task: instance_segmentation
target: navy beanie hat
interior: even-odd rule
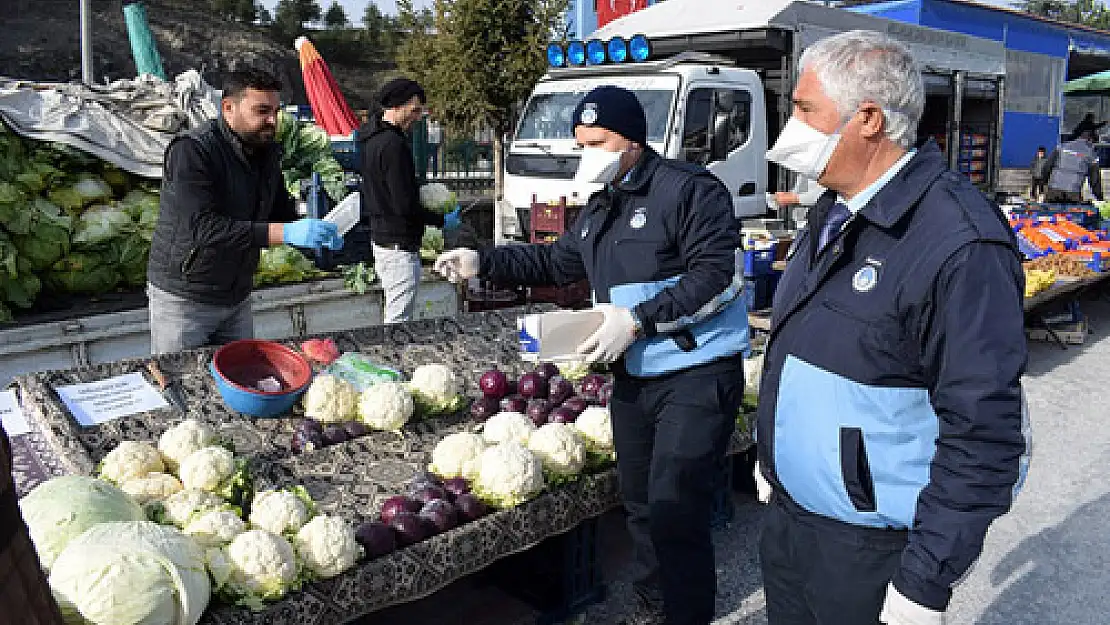
[[[647,127],[646,118],[643,108],[635,94],[624,88],[613,86],[599,86],[590,91],[575,108],[573,115],[573,129],[580,125],[601,127],[621,135],[629,140],[647,146]]]

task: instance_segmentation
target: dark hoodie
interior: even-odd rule
[[[368,216],[372,242],[383,247],[393,247],[418,253],[425,226],[444,227],[444,216],[422,208],[412,152],[408,136],[398,127],[383,120],[378,116],[362,126],[359,130],[361,157],[361,191],[364,215]]]

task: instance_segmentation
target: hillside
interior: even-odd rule
[[[255,66],[274,72],[286,86],[282,100],[292,103],[306,103],[306,98],[297,57],[291,42],[278,42],[266,29],[229,22],[215,16],[209,11],[207,0],[144,0],[149,19],[168,77],[189,69],[198,69],[209,82],[218,87],[223,73],[244,66]],[[0,21],[4,33],[0,40],[0,76],[39,81],[64,81],[80,79],[79,4],[76,0],[0,0]],[[133,77],[135,73],[120,0],[92,0],[94,15],[94,68],[97,81]],[[349,51],[337,56],[351,64],[345,65],[329,59],[335,77],[352,107],[363,108],[392,66],[366,53]],[[327,49],[320,50],[328,60]]]

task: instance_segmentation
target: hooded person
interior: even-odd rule
[[[633,92],[614,86],[600,86],[587,94],[573,112],[574,135],[582,151],[576,179],[603,187],[592,195],[574,225],[553,244],[514,245],[474,250],[460,248],[443,253],[436,261],[435,269],[455,281],[479,276],[502,284],[565,285],[588,277],[603,323],[578,348],[579,356],[590,363],[610,363],[615,378],[610,409],[620,482],[635,553],[634,585],[641,605],[626,623],[666,623],[670,625],[707,625],[714,615],[715,575],[710,519],[718,469],[732,434],[743,391],[742,356],[749,344],[746,302],[742,297],[742,264],[737,263],[740,236],[729,191],[723,183],[701,166],[664,159],[647,144],[647,124],[642,106]]]
[[[381,89],[375,102],[382,110],[359,129],[362,211],[369,221],[375,268],[383,287],[385,298],[384,323],[395,323],[412,320],[421,272],[419,251],[424,228],[428,226],[451,230],[460,226],[459,211],[441,215],[421,206],[419,187],[409,133],[412,127],[425,113],[426,93],[416,81],[402,77],[388,81]]]

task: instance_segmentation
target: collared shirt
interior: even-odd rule
[[[846,205],[853,217],[900,172],[909,161],[913,158],[917,151],[916,149],[910,149],[881,176],[850,200],[838,195],[837,201]]]

